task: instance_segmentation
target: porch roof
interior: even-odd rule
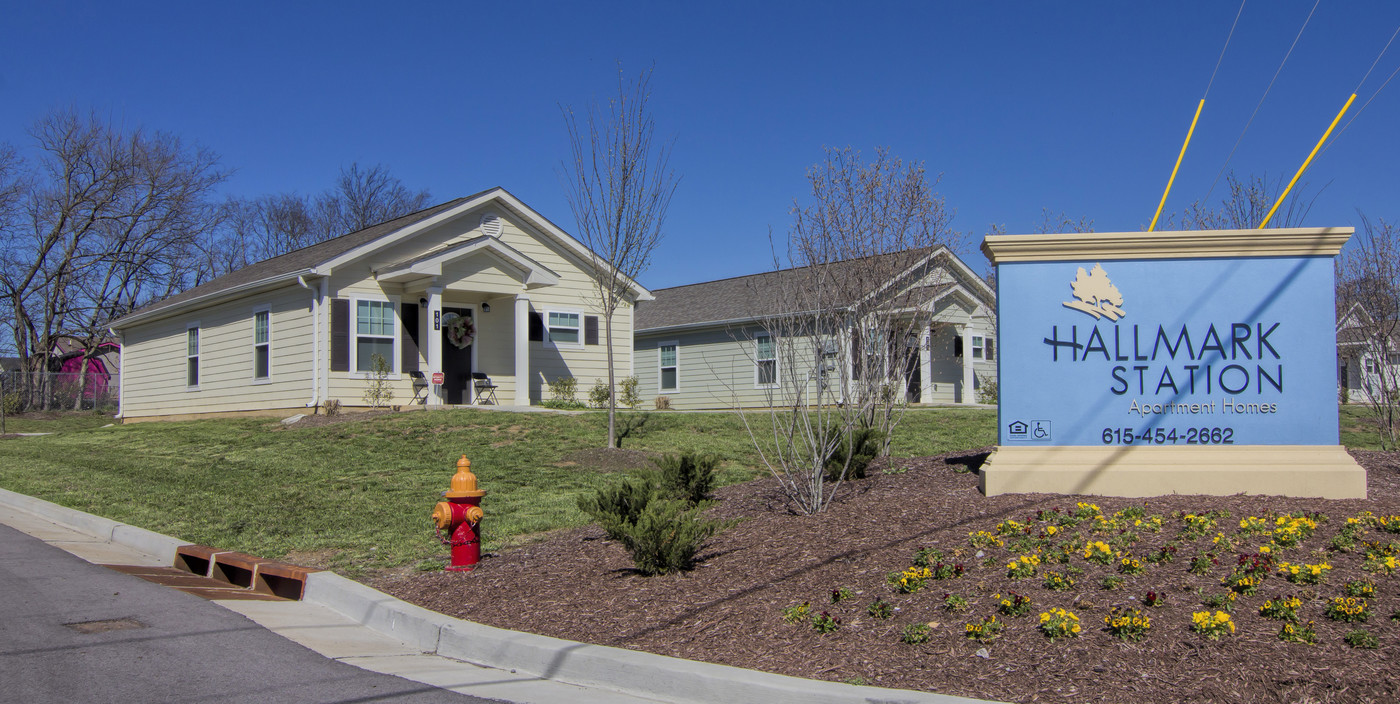
[[[494,237],[483,235],[463,242],[443,246],[411,259],[385,265],[375,270],[375,276],[378,281],[401,283],[421,278],[442,276],[443,265],[474,256],[485,254],[519,272],[526,288],[530,289],[558,284],[560,279],[557,273]]]

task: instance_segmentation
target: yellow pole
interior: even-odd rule
[[[1199,103],[1187,135],[1160,202],[1156,212],[1149,227],[1149,232],[1154,231],[1156,223],[1168,197],[1171,188],[1187,149],[1204,104],[1204,99],[1200,99]]]
[[[1296,183],[1332,132],[1357,96],[1353,93],[1344,106],[1334,119],[1288,185],[1260,224],[1257,229],[1264,229],[1277,210],[1281,205],[1291,189]]]

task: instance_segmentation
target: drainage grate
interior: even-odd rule
[[[146,628],[147,625],[134,618],[119,618],[64,624],[64,625],[81,633],[90,634],[114,631]]]

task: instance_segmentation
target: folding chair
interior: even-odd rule
[[[407,373],[411,376],[414,393],[414,397],[409,404],[426,404],[426,393],[429,385],[424,373],[420,371],[411,371]]]
[[[499,405],[494,391],[498,388],[486,373],[475,372],[472,374],[475,393],[472,401],[478,405]]]

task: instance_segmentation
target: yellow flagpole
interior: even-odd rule
[[[1198,120],[1204,105],[1204,97],[1199,103],[1186,137],[1156,212],[1149,227],[1149,232],[1154,231],[1155,226],[1167,199],[1176,175],[1182,162]]]
[[[1353,92],[1344,106],[1331,123],[1321,138],[1303,163],[1276,202],[1260,224],[1257,229],[1264,229],[1283,202],[1291,189],[1299,179],[1346,112],[1357,96]]]

